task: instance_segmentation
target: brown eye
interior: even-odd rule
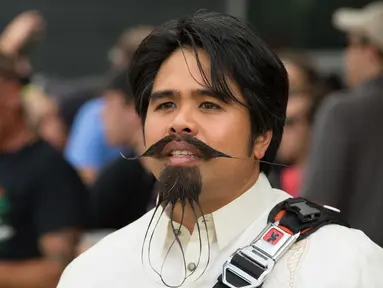
[[[155,110],[155,111],[160,110],[166,110],[174,108],[176,108],[176,107],[175,103],[171,102],[167,102],[163,103],[157,106]]]
[[[200,104],[200,108],[208,110],[220,110],[221,108],[220,106],[214,103],[210,102],[204,102]]]

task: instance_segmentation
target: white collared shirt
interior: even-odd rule
[[[186,274],[188,277],[181,287],[194,288],[212,288],[222,272],[222,265],[235,250],[249,244],[266,227],[268,214],[275,205],[289,197],[287,193],[271,187],[265,175],[261,174],[255,185],[235,200],[211,214],[205,216],[205,221],[198,219],[203,246],[201,250],[197,225],[192,234],[184,227],[180,227],[179,239],[182,244],[185,261],[176,242],[168,253],[174,238],[169,218],[157,212],[152,223],[159,221],[151,241],[150,264],[147,258],[147,245],[144,251],[144,262],[141,261],[142,245],[147,228],[154,211],[151,211],[135,222],[105,238],[72,262],[63,273],[58,288],[115,288],[138,287],[150,288],[165,287],[158,276],[150,266],[159,271],[168,285],[179,285]],[[336,225],[326,225],[304,240],[297,242],[278,262],[264,284],[263,288],[285,288],[289,287],[300,288],[347,288],[383,288],[383,278],[380,274],[383,269],[383,250],[361,232]],[[179,224],[173,223],[177,229]]]

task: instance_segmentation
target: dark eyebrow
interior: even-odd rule
[[[206,89],[196,89],[192,90],[192,95],[206,96],[213,97],[213,98],[217,97],[215,93],[210,90]]]
[[[179,96],[180,94],[180,92],[176,90],[159,90],[161,91],[156,91],[151,93],[150,98],[151,101],[157,101],[162,99],[167,98],[173,99]]]
[[[221,95],[214,92],[208,89],[196,89],[192,91],[192,95],[199,96],[207,96],[216,99],[220,101],[227,102],[228,99],[226,99]]]

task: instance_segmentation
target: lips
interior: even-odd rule
[[[188,157],[197,158],[201,157],[201,153],[192,145],[182,141],[172,141],[165,146],[162,153],[164,157]]]

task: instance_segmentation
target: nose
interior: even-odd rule
[[[185,133],[190,135],[195,136],[198,134],[198,126],[194,120],[191,111],[179,111],[172,120],[169,126],[168,131],[169,134],[181,134]]]

